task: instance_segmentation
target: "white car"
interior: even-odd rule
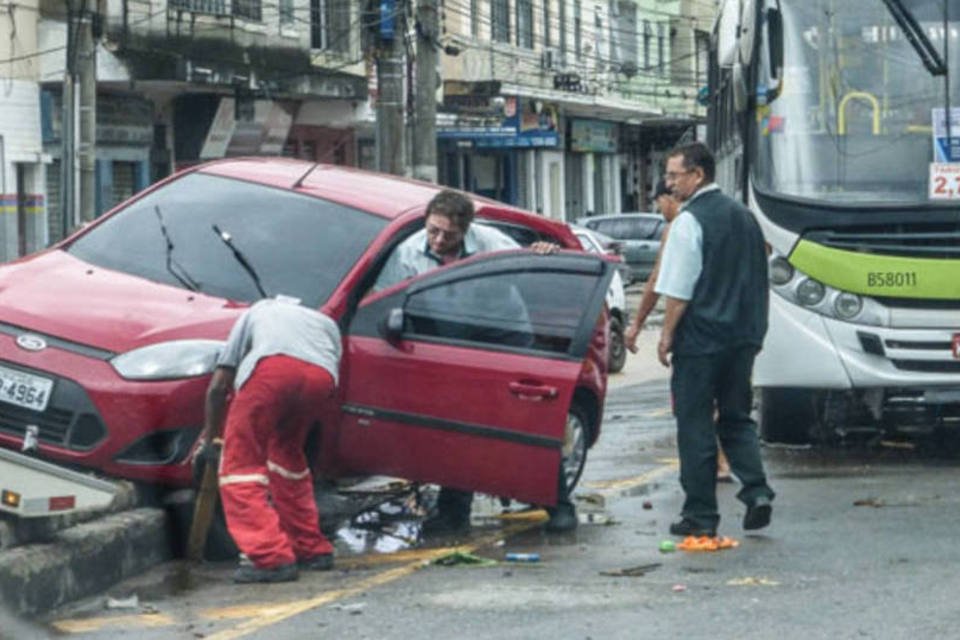
[[[614,373],[621,371],[626,362],[626,349],[624,343],[624,329],[628,322],[628,314],[623,280],[618,270],[614,275],[607,292],[606,302],[611,314],[611,324],[610,328],[611,340],[608,366],[609,372]],[[571,224],[570,227],[586,251],[596,253],[609,253],[606,248],[609,244],[602,235],[597,232],[587,228]]]

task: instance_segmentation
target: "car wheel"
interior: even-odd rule
[[[624,340],[624,331],[622,322],[619,318],[611,316],[610,321],[610,342],[608,362],[608,372],[613,373],[620,372],[624,367],[627,356]]]
[[[572,492],[581,477],[585,464],[589,445],[590,427],[582,410],[578,407],[572,406],[569,410],[566,423],[564,443],[562,451],[561,469],[564,474],[568,493]]]
[[[815,425],[816,419],[812,392],[804,389],[786,388],[769,388],[765,387],[760,389],[759,416],[759,431],[763,441],[790,444],[804,444],[811,441],[811,431]]]

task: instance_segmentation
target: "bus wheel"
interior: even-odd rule
[[[811,431],[815,425],[816,419],[813,394],[812,390],[791,388],[769,388],[765,387],[760,389],[759,408],[759,432],[763,441],[790,444],[804,444],[811,441]]]

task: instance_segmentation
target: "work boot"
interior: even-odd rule
[[[438,496],[435,514],[424,521],[421,531],[423,535],[433,535],[465,532],[470,526],[470,516],[473,498],[473,493],[442,487]]]
[[[771,520],[772,507],[770,498],[766,496],[759,496],[747,508],[743,521],[743,529],[748,530],[756,530],[768,526]]]
[[[307,558],[298,559],[297,564],[300,569],[312,571],[325,571],[332,570],[334,565],[334,557],[332,553],[321,554]]]
[[[558,500],[555,506],[546,508],[549,519],[544,525],[544,531],[551,533],[561,533],[576,530],[578,523],[578,519],[575,506],[570,498],[568,489],[566,485],[566,478],[561,464],[558,474]]]
[[[271,568],[259,568],[253,565],[242,564],[234,573],[233,578],[234,583],[272,583],[296,581],[299,577],[296,562]]]

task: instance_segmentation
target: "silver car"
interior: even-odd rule
[[[607,235],[622,243],[622,255],[625,263],[630,267],[631,273],[630,281],[646,280],[652,271],[660,248],[661,237],[666,224],[662,216],[656,213],[623,213],[619,214],[601,215],[578,219],[578,224]]]

